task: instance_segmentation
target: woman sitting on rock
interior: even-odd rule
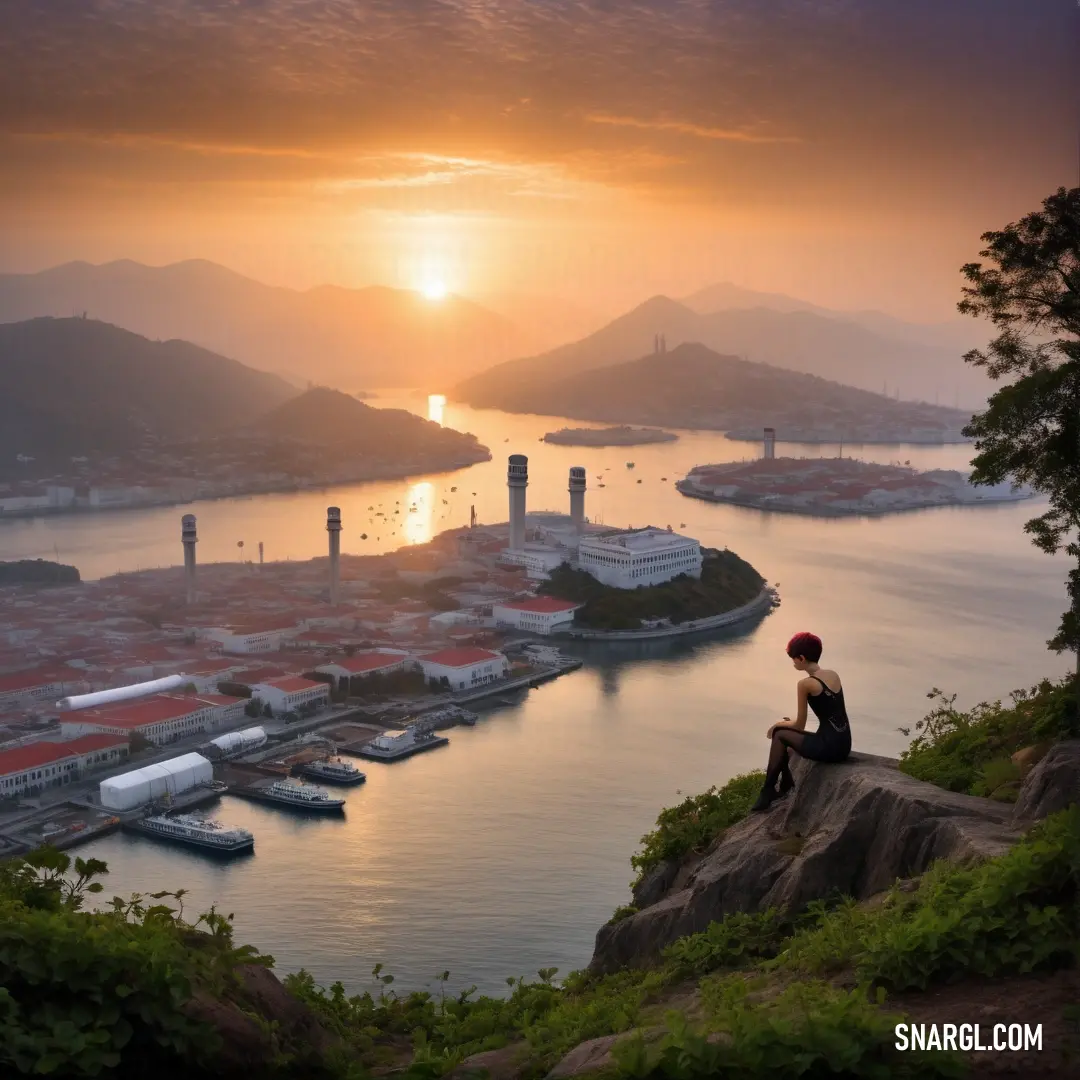
[[[796,669],[807,674],[797,685],[797,715],[794,721],[787,717],[769,729],[767,736],[772,742],[764,787],[752,809],[757,812],[767,810],[773,802],[789,793],[795,785],[789,769],[789,755],[792,750],[807,759],[824,762],[840,762],[847,758],[851,749],[851,735],[840,678],[835,671],[823,669],[819,664],[823,644],[816,635],[804,631],[795,635],[788,643],[786,651]],[[805,732],[808,705],[820,722],[815,732]]]

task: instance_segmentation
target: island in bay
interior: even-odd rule
[[[560,445],[594,447],[629,446],[678,441],[678,434],[654,428],[633,427],[625,425],[595,429],[585,428],[562,428],[557,431],[547,433],[542,437],[545,442]]]
[[[974,487],[966,473],[950,470],[919,471],[910,467],[864,462],[849,458],[764,458],[751,461],[696,466],[675,487],[686,496],[765,510],[830,516],[879,514],[944,505],[979,505],[1015,501],[1033,496],[1031,490],[1007,483]]]

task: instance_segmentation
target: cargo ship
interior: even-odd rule
[[[125,828],[140,834],[228,854],[252,851],[254,842],[253,834],[245,829],[189,814],[156,814],[128,823]]]

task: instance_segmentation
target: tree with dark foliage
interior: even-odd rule
[[[1050,554],[1063,550],[1077,561],[1068,578],[1067,589],[1071,604],[1049,646],[1055,652],[1074,651],[1077,658],[1077,693],[1080,698],[1080,368],[1080,188],[1060,189],[1044,201],[1043,208],[998,231],[982,234],[987,247],[979,254],[992,264],[970,263],[961,269],[969,283],[957,308],[963,313],[990,318],[1000,333],[985,349],[967,353],[964,360],[981,367],[995,380],[1012,379],[991,396],[986,410],[974,416],[963,433],[975,439],[974,484],[994,484],[1010,479],[1049,497],[1049,510],[1025,523],[1025,529],[1039,548]]]

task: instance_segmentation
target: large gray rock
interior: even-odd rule
[[[1013,821],[1018,824],[1025,824],[1046,817],[1080,801],[1080,740],[1072,740],[1054,744],[1034,767],[1025,780],[1013,809]]]
[[[1009,805],[943,790],[900,773],[895,760],[855,753],[845,764],[822,764],[798,760],[793,768],[797,790],[765,814],[755,814],[731,828],[704,856],[655,870],[635,892],[639,912],[599,930],[590,971],[602,973],[656,961],[663,948],[682,936],[698,932],[725,915],[776,907],[794,911],[836,890],[861,900],[888,888],[898,879],[919,874],[938,858],[959,861],[1000,855],[1021,835]]]

